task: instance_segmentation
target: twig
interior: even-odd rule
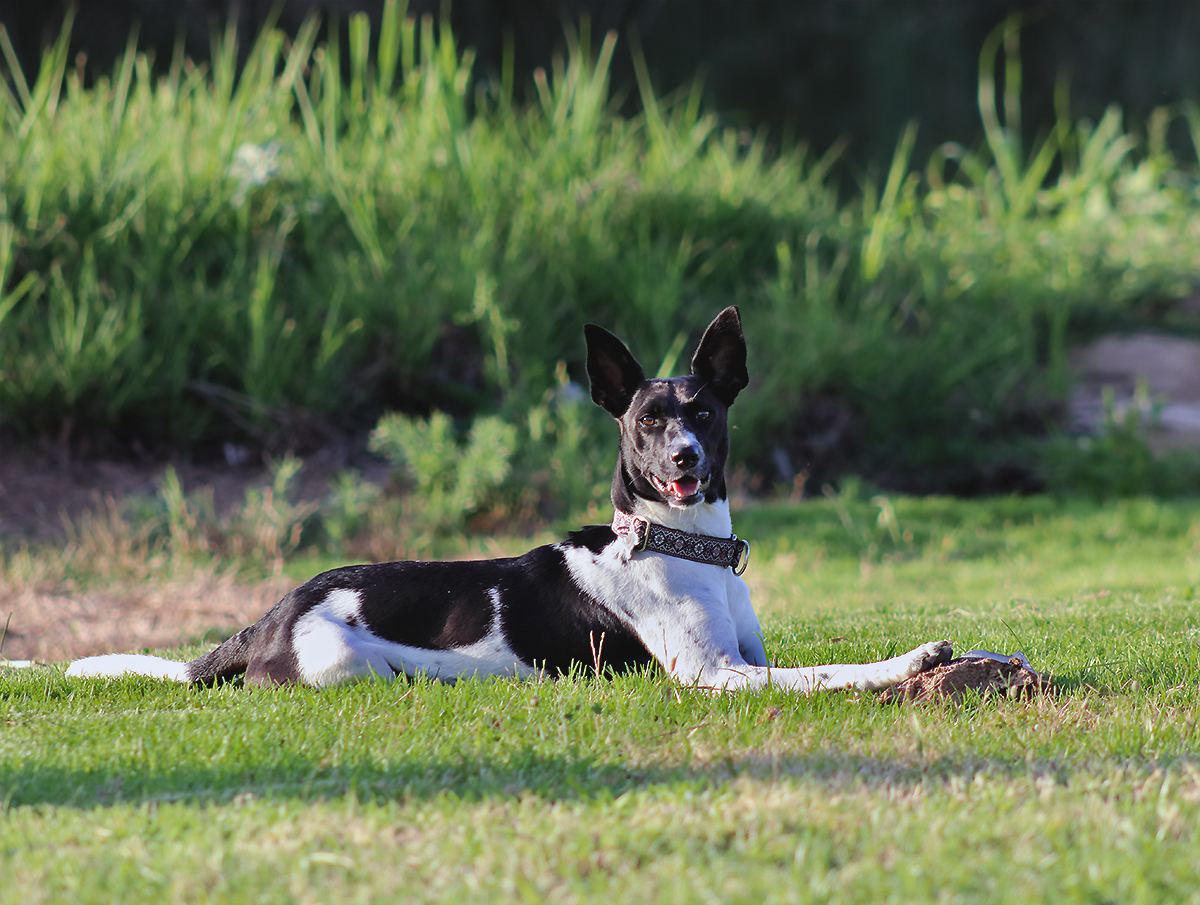
[[[594,671],[597,678],[599,678],[601,673],[600,663],[603,645],[605,638],[606,632],[601,632],[598,648],[595,642],[594,632],[589,631],[589,644],[592,653],[594,665]]]

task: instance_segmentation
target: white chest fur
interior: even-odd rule
[[[686,682],[695,681],[705,669],[717,664],[732,665],[743,662],[746,651],[765,664],[759,632],[745,583],[726,567],[704,564],[651,552],[629,554],[630,543],[621,539],[596,554],[585,548],[561,546],[570,574],[585,592],[625,620],[649,652],[668,672]],[[731,536],[729,509],[726,501],[680,509],[639,500],[637,513],[676,530],[721,537]]]

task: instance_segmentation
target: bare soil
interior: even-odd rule
[[[1132,404],[1139,381],[1143,381],[1158,410],[1158,422],[1151,426],[1148,437],[1151,447],[1157,451],[1172,449],[1200,449],[1200,340],[1153,334],[1107,335],[1089,345],[1075,350],[1071,362],[1077,381],[1070,399],[1070,427],[1078,432],[1095,433],[1104,420],[1103,392],[1106,387],[1112,390],[1115,408],[1121,410]]]
[[[181,461],[90,459],[82,460],[68,459],[34,447],[6,444],[0,439],[0,542],[22,540],[34,543],[62,541],[66,535],[66,524],[79,518],[84,511],[102,509],[106,498],[120,499],[136,495],[153,496],[166,469],[173,466],[186,493],[203,486],[213,487],[215,508],[222,514],[244,499],[247,488],[271,484],[270,468],[263,462],[213,462],[198,464]],[[356,468],[366,479],[380,483],[387,481],[388,465],[342,445],[319,449],[303,458],[304,466],[294,481],[293,490],[297,501],[318,501],[328,493],[331,476],[346,468]]]

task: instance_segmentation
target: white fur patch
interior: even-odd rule
[[[348,589],[337,589],[296,623],[293,643],[303,681],[318,686],[328,686],[378,675],[389,679],[397,672],[411,676],[426,675],[446,681],[467,677],[511,676],[530,677],[538,671],[521,662],[503,636],[500,617],[501,597],[497,588],[489,591],[493,609],[491,624],[486,635],[474,644],[451,650],[433,650],[394,643],[375,635],[359,620],[361,600],[359,592]],[[359,621],[356,626],[347,624],[352,618]]]
[[[729,570],[646,551],[628,556],[626,545],[614,543],[597,555],[587,549],[559,545],[573,579],[596,600],[624,618],[650,653],[678,682],[718,691],[776,686],[803,693],[826,689],[850,688],[868,691],[883,688],[915,674],[940,645],[928,643],[906,654],[876,663],[782,668],[769,667],[747,585]],[[727,537],[732,533],[727,501],[681,509],[638,499],[636,513],[678,530]]]
[[[649,552],[636,553],[626,562],[622,562],[623,545],[611,544],[598,555],[587,549],[560,545],[572,578],[587,594],[624,619],[651,655],[677,679],[689,684],[698,680],[707,668],[730,661],[743,662],[738,650],[739,627],[735,625],[728,602],[725,569]],[[741,629],[750,632],[749,624]],[[757,632],[757,621],[751,628]]]
[[[66,671],[66,676],[71,678],[92,677],[114,677],[126,675],[137,675],[186,683],[189,679],[186,673],[187,663],[167,660],[163,658],[146,655],[120,654],[109,654],[85,658],[72,662]]]
[[[712,503],[700,503],[685,507],[677,507],[666,504],[653,502],[640,498],[635,498],[635,515],[641,515],[660,525],[691,533],[708,535],[716,537],[730,537],[732,533],[732,524],[728,501],[722,500]]]

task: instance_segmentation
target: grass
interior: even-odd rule
[[[842,693],[795,699],[779,692],[709,697],[650,674],[596,679],[584,673],[556,682],[369,683],[321,692],[298,688],[189,690],[141,680],[66,682],[58,665],[0,672],[1,901],[497,901],[1000,902],[1196,902],[1200,816],[1200,630],[1194,600],[1200,581],[1200,506],[1140,499],[1105,505],[1038,498],[972,502],[845,495],[815,503],[747,507],[738,512],[738,531],[756,542],[749,572],[773,656],[781,664],[880,657],[936,636],[1004,652],[1019,648],[1057,679],[1054,697],[901,707]],[[300,557],[286,566],[302,578],[315,564]]]
[[[1200,325],[1177,301],[1191,294],[1200,265],[1195,160],[1168,152],[1167,133],[1200,134],[1200,115],[1182,103],[1161,109],[1143,130],[1129,131],[1115,108],[1097,122],[1073,118],[1063,89],[1055,122],[1021,132],[1018,28],[1006,21],[982,47],[979,83],[981,141],[958,135],[926,161],[914,161],[915,122],[880,175],[858,174],[859,190],[838,195],[838,148],[769,147],[764,134],[730,127],[700,103],[700,84],[663,92],[638,60],[636,86],[610,86],[609,68],[619,37],[569,30],[567,55],[526,87],[479,72],[448,28],[406,18],[404,4],[386,3],[378,36],[361,15],[333,27],[349,41],[318,46],[315,19],[291,36],[266,28],[237,67],[239,35],[216,34],[210,62],[151,60],[131,45],[110,76],[87,86],[67,58],[67,31],[47,50],[36,78],[23,79],[0,30],[11,71],[0,87],[0,420],[6,435],[52,438],[67,452],[108,447],[185,448],[210,455],[227,440],[281,453],[337,430],[365,433],[385,410],[501,417],[519,429],[518,446],[537,445],[535,426],[523,423],[557,375],[583,383],[581,325],[591,319],[630,339],[650,372],[658,372],[724,304],[740,303],[755,362],[756,394],[739,407],[738,455],[773,479],[772,448],[786,450],[797,470],[837,470],[840,458],[899,487],[969,485],[998,460],[1036,470],[1038,455],[1015,439],[1052,432],[1069,388],[1068,348],[1104,328],[1136,326],[1196,332]],[[830,458],[804,444],[812,399],[833,401],[855,426],[863,452],[846,443]],[[623,87],[636,92],[640,113],[621,114]]]

